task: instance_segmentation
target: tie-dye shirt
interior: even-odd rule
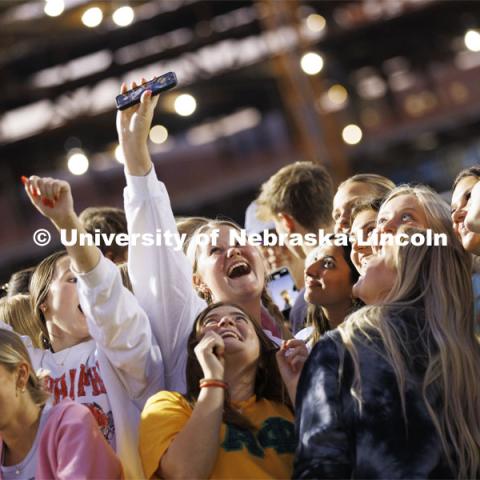
[[[390,363],[386,362],[385,349],[378,335],[371,340],[354,341],[358,351],[360,365],[361,391],[363,400],[361,413],[352,392],[354,373],[353,363],[337,330],[329,332],[317,343],[305,365],[298,386],[296,402],[296,430],[299,439],[294,466],[294,478],[395,478],[452,478],[440,440],[422,397],[422,384],[427,361],[419,339],[422,316],[417,310],[402,314],[398,320],[403,336],[407,340],[409,354],[406,359],[407,375],[405,388],[406,424],[402,412],[402,405],[394,371]],[[440,398],[432,398],[433,405],[438,405]]]

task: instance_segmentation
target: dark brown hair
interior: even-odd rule
[[[313,332],[308,340],[315,344],[319,341],[322,336],[328,331],[332,329],[321,307],[321,305],[309,304],[307,311],[307,320],[306,324],[315,327]],[[342,244],[338,246],[342,248],[344,258],[350,270],[350,281],[352,286],[356,283],[359,277],[359,273],[351,260],[351,248],[352,250],[351,242],[348,240],[346,245]],[[347,314],[345,318],[363,305],[361,301],[352,298],[352,305],[350,310]],[[332,235],[330,238],[335,239],[337,235]]]
[[[254,392],[257,400],[265,399],[280,403],[292,408],[287,391],[280,374],[275,355],[278,348],[267,336],[250,315],[240,306],[224,302],[219,302],[208,305],[197,317],[188,340],[188,354],[186,370],[187,386],[186,398],[193,407],[197,400],[200,393],[199,382],[203,377],[203,373],[194,351],[200,340],[199,331],[206,316],[215,309],[224,306],[231,306],[241,311],[245,314],[256,331],[259,341],[260,349],[255,380]],[[250,421],[235,410],[230,404],[227,391],[224,405],[223,422],[231,424],[243,429],[254,429]]]
[[[378,213],[383,202],[384,198],[383,197],[379,197],[359,202],[353,207],[350,220],[352,225],[354,220],[358,214],[364,211],[371,210]]]

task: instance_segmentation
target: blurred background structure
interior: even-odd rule
[[[0,166],[0,280],[5,281],[14,270],[36,263],[53,249],[36,247],[31,236],[36,228],[54,229],[28,203],[19,176],[36,174],[63,178],[71,181],[77,210],[96,205],[122,206],[123,169],[116,141],[114,101],[122,83],[176,71],[180,87],[161,96],[150,137],[150,148],[160,177],[167,185],[176,215],[227,215],[242,223],[246,206],[256,195],[259,185],[283,165],[298,160],[312,160],[326,165],[337,182],[357,172],[373,172],[389,176],[396,182],[425,182],[440,191],[448,190],[457,171],[480,160],[480,2],[452,0],[375,0],[353,1],[260,0],[224,1],[183,0],[0,0]]]

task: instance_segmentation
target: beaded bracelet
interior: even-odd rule
[[[217,379],[210,379],[204,378],[199,381],[199,387],[202,388],[214,387],[218,387],[222,388],[226,390],[228,389],[228,385],[227,383]]]

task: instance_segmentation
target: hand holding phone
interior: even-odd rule
[[[267,288],[273,300],[278,307],[285,315],[289,312],[295,301],[299,293],[298,289],[296,287],[292,276],[287,267],[283,267],[269,275],[271,276]]]
[[[141,96],[145,91],[150,90],[154,96],[163,91],[166,91],[175,87],[178,83],[177,78],[174,72],[169,72],[147,82],[116,97],[117,110],[124,110],[136,104],[140,103]]]

